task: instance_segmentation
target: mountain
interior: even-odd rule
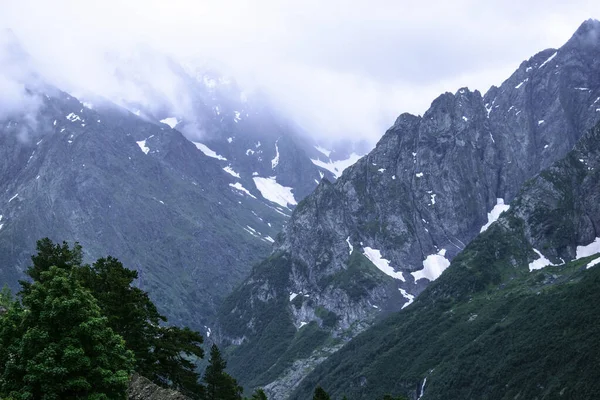
[[[300,200],[313,191],[321,178],[335,179],[335,172],[329,172],[332,159],[315,148],[316,144],[309,134],[286,118],[267,96],[259,91],[244,91],[233,78],[222,75],[207,65],[180,64],[170,58],[148,50],[139,50],[123,59],[116,55],[111,57],[120,84],[126,87],[134,87],[143,94],[125,92],[113,97],[123,97],[122,104],[133,113],[156,123],[163,123],[184,133],[205,154],[218,160],[225,170],[234,176],[240,178],[251,193],[274,203],[286,213]],[[161,80],[154,82],[152,75],[160,71]],[[359,157],[349,157],[348,166]],[[347,146],[337,145],[340,150]]]
[[[524,398],[594,398],[600,389],[600,354],[598,343],[600,309],[596,305],[600,296],[600,123],[566,156],[526,183],[511,204],[511,208],[456,256],[447,270],[419,296],[411,306],[369,329],[332,356],[304,380],[290,399],[307,399],[318,382],[336,398],[346,395],[354,399],[369,399],[388,393],[408,394],[414,399],[478,398],[495,399]]]
[[[253,268],[252,273],[224,302],[220,312],[220,341],[237,345],[232,350],[230,367],[245,385],[266,386],[274,398],[283,398],[297,386],[308,372],[354,336],[388,313],[407,307],[431,282],[436,280],[459,253],[509,207],[525,181],[567,154],[585,131],[593,126],[600,117],[600,42],[598,34],[600,21],[590,20],[582,24],[569,41],[559,49],[547,49],[526,60],[500,87],[493,87],[484,95],[466,88],[439,96],[423,116],[401,114],[372,151],[347,170],[334,184],[324,179],[312,194],[298,204],[288,224],[277,238],[272,254]]]
[[[209,336],[216,311],[223,297],[248,275],[251,266],[269,254],[273,239],[283,227],[296,203],[316,185],[322,174],[329,174],[310,161],[316,151],[311,141],[284,123],[285,117],[251,99],[239,100],[242,92],[232,82],[222,79],[217,83],[192,76],[182,67],[167,58],[142,52],[133,61],[116,59],[114,69],[119,85],[140,96],[134,97],[126,90],[113,93],[111,99],[84,91],[75,96],[49,84],[37,70],[33,61],[12,35],[2,35],[0,54],[11,91],[3,91],[7,105],[0,112],[0,281],[15,288],[35,249],[35,241],[46,236],[56,241],[81,242],[88,261],[111,254],[139,273],[139,285],[150,294],[162,313],[168,316],[171,323],[188,325]],[[150,79],[157,70],[168,85],[159,85],[161,79]],[[243,116],[236,117],[235,109],[245,111]],[[245,154],[249,146],[256,151],[250,155]],[[174,99],[165,86],[176,92]]]

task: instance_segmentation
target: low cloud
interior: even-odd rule
[[[429,1],[415,6],[413,2],[392,0],[347,2],[307,0],[300,3],[273,0],[249,1],[111,0],[102,2],[22,0],[3,7],[0,26],[12,28],[34,60],[36,68],[50,81],[74,94],[95,93],[121,104],[160,108],[172,114],[185,115],[192,113],[193,98],[167,58],[151,54],[165,54],[182,63],[218,66],[219,70],[236,78],[244,88],[263,90],[294,121],[316,137],[338,139],[366,139],[374,143],[402,112],[422,114],[438,94],[465,86],[485,92],[492,84],[498,85],[525,59],[544,48],[561,46],[585,19],[595,17],[596,1],[577,0],[567,3],[559,1]],[[5,66],[0,62],[0,105],[4,111],[35,106],[35,100],[5,72]],[[194,121],[194,134],[201,133],[202,121]]]

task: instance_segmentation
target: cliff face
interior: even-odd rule
[[[600,327],[592,322],[600,317],[598,308],[600,277],[600,124],[586,134],[563,159],[553,164],[525,183],[511,203],[511,208],[456,256],[447,270],[416,299],[413,305],[376,324],[329,358],[300,383],[297,389],[289,398],[298,399],[307,398],[318,382],[335,397],[346,395],[351,398],[368,399],[388,393],[409,394],[413,399],[476,398],[502,399],[515,398],[559,398],[567,393],[574,398],[590,398],[599,390],[597,338]]]
[[[588,20],[562,48],[544,50],[526,61],[499,88],[493,87],[483,96],[466,88],[439,96],[421,118],[403,113],[381,139],[374,150],[350,168],[333,184],[324,179],[314,192],[297,206],[288,224],[277,238],[272,255],[253,269],[253,273],[226,301],[220,312],[221,339],[242,345],[235,351],[230,365],[245,384],[265,385],[271,382],[279,388],[271,393],[280,399],[289,389],[278,383],[277,377],[293,375],[288,381],[298,382],[303,374],[293,365],[295,361],[324,357],[386,312],[397,311],[411,303],[416,296],[448,266],[453,258],[510,204],[526,180],[566,155],[581,136],[600,116],[600,41],[595,34],[599,22]],[[251,360],[262,365],[260,377],[244,368]]]

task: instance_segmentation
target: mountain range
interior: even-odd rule
[[[392,313],[417,309],[415,299],[444,273],[454,260],[469,251],[469,244],[486,233],[503,212],[512,209],[524,184],[562,159],[600,119],[600,22],[588,19],[561,48],[543,50],[526,61],[498,87],[492,87],[485,94],[465,88],[439,96],[421,117],[402,113],[372,151],[349,168],[334,184],[324,178],[313,193],[300,202],[275,243],[271,255],[253,268],[251,275],[224,302],[220,312],[220,341],[232,344],[231,363],[234,372],[246,385],[266,387],[274,399],[284,398],[297,387],[311,370],[345,345],[350,339]],[[559,264],[576,258],[575,246],[592,243],[598,232],[593,215],[587,220],[554,221],[556,214],[544,217],[544,226],[557,242],[528,242],[536,248],[521,255],[520,264],[538,259]],[[380,350],[364,356],[369,360],[383,355]],[[329,370],[342,367],[332,361],[328,366]],[[584,190],[579,195],[594,196]],[[407,314],[400,312],[395,321]],[[353,348],[353,340],[345,348]]]
[[[0,280],[16,289],[39,238],[49,237],[55,241],[81,242],[87,261],[111,254],[139,273],[138,283],[174,325],[189,325],[225,349],[231,374],[247,388],[263,387],[271,399],[307,399],[319,384],[335,398],[369,399],[387,394],[408,396],[412,399],[465,398],[592,398],[600,389],[597,311],[600,250],[600,124],[600,21],[586,20],[561,48],[543,50],[521,64],[502,84],[483,93],[465,87],[436,97],[423,115],[401,114],[369,153],[364,143],[321,143],[284,115],[268,97],[256,91],[249,92],[213,68],[180,63],[148,50],[125,56],[109,54],[120,87],[136,89],[104,95],[75,90],[46,78],[12,34],[2,42],[2,63],[22,100],[23,108],[1,110],[0,127]],[[163,79],[153,79],[151,71],[161,71]]]

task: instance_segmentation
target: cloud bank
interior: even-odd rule
[[[188,65],[209,64],[235,77],[244,88],[264,90],[286,114],[315,137],[377,140],[401,112],[422,114],[438,94],[465,86],[485,92],[492,84],[498,85],[525,59],[544,48],[561,46],[585,18],[598,17],[596,1],[577,0],[567,3],[558,0],[504,1],[430,1],[420,2],[389,0],[322,1],[308,0],[301,2],[270,0],[257,1],[109,0],[101,2],[69,0],[44,1],[40,0],[0,1],[0,27],[12,29],[34,60],[36,69],[58,86],[74,93],[94,92],[117,102],[153,103],[157,95],[174,110],[184,114],[190,106],[189,99],[182,95],[186,84],[174,74],[168,61],[150,56],[156,50]],[[0,55],[0,108],[13,111],[32,101]]]

